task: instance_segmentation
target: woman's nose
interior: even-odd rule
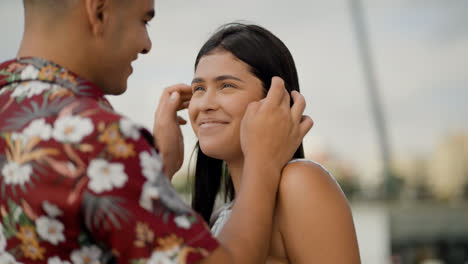
[[[215,92],[212,88],[210,91],[210,89],[205,92],[200,101],[200,110],[203,111],[209,111],[218,109],[219,106],[216,91]]]

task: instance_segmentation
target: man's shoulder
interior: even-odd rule
[[[143,128],[128,118],[115,111],[107,100],[102,96],[91,96],[87,94],[82,89],[80,93],[70,88],[54,82],[47,82],[35,80],[26,82],[18,82],[2,87],[2,94],[0,94],[0,102],[5,101],[5,105],[1,107],[0,117],[5,117],[0,123],[0,131],[7,132],[20,132],[40,121],[46,125],[51,126],[56,133],[62,133],[63,139],[81,131],[88,135],[87,140],[96,140],[92,135],[111,134],[115,132],[127,136],[124,138],[131,138],[137,140],[143,132]],[[73,132],[71,128],[76,128]]]

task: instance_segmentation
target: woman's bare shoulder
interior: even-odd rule
[[[331,195],[337,195],[342,196],[344,195],[338,183],[328,170],[320,164],[312,160],[304,159],[297,159],[289,162],[283,169],[280,184],[280,193],[289,193],[296,194],[301,191],[304,191],[308,193],[311,191],[318,195],[322,194],[326,196]]]
[[[351,211],[347,199],[338,184],[330,173],[322,165],[310,160],[296,160],[287,164],[283,170],[278,193],[277,210],[279,227],[289,259],[293,263],[309,263],[311,259],[315,263],[359,263],[359,253]]]

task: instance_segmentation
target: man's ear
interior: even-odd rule
[[[111,0],[84,0],[85,4],[85,8],[88,18],[89,23],[92,31],[94,35],[101,35],[103,32],[109,16],[108,11],[109,13],[109,6]]]

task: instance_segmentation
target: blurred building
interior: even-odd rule
[[[431,198],[432,196],[429,191],[427,184],[428,161],[427,157],[423,156],[411,155],[398,155],[394,160],[392,165],[395,175],[402,180],[403,184],[400,194],[400,198],[403,200],[417,200]]]
[[[446,200],[455,199],[457,200],[466,198],[468,181],[468,134],[461,132],[455,132],[442,139],[442,140],[430,158],[428,166],[427,183],[431,190],[438,199]]]
[[[449,134],[441,139],[440,142],[433,151],[425,156],[419,155],[409,155],[407,154],[399,155],[394,159],[393,166],[396,176],[402,179],[404,184],[402,188],[401,199],[405,200],[410,199],[435,199],[445,201],[452,201],[468,199],[468,134],[460,131]]]

